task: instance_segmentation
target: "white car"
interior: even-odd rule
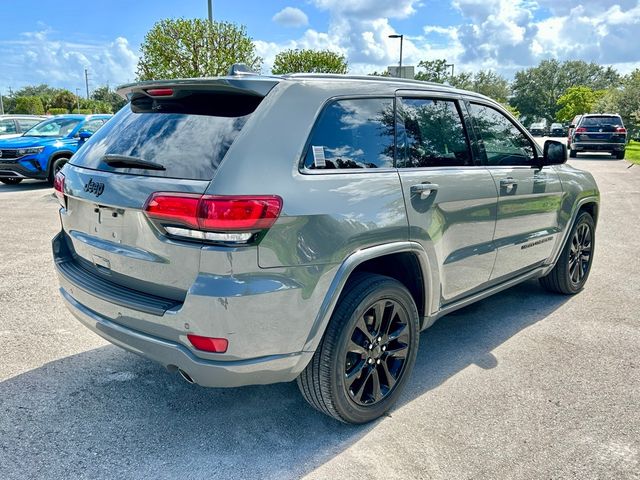
[[[28,115],[0,115],[0,138],[4,139],[21,136],[25,132],[47,118],[46,116],[36,115]]]

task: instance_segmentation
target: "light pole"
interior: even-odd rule
[[[404,35],[402,34],[392,34],[394,35],[389,35],[389,38],[399,38],[400,40],[400,53],[399,70],[398,77],[402,77],[402,61],[403,43],[403,39]]]
[[[4,107],[3,102],[2,93],[0,90],[0,115],[4,115]]]
[[[213,22],[213,11],[212,0],[208,0],[208,18],[210,23],[212,24]]]

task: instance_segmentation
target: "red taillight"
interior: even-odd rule
[[[162,221],[173,222],[193,228],[199,228],[198,217],[198,206],[202,196],[197,194],[195,195],[164,193],[154,193],[149,199],[146,204],[145,211],[149,217]]]
[[[192,238],[203,238],[214,240],[226,238],[212,235],[197,235],[203,232],[252,232],[270,228],[279,216],[282,206],[282,199],[277,196],[218,196],[164,192],[155,192],[149,199],[145,207],[145,212],[148,217],[162,223],[170,232],[170,226],[183,226],[193,230],[181,231],[181,235],[187,235]],[[245,239],[251,238],[251,234],[242,234]]]
[[[152,89],[146,90],[146,93],[151,96],[172,96],[174,92],[174,90],[170,88],[158,88],[156,89]]]
[[[237,231],[258,230],[270,228],[278,217],[282,206],[282,198],[275,196],[236,196],[228,197],[206,196],[201,199],[199,210],[200,229],[212,231]]]
[[[65,178],[64,174],[58,172],[55,176],[53,186],[56,196],[63,207],[66,207],[65,202],[64,190]]]
[[[626,135],[627,131],[625,127],[617,127],[616,129],[616,133],[625,133]]]
[[[217,338],[207,337],[189,334],[187,337],[190,342],[196,349],[208,352],[219,353],[223,353],[227,351],[228,345],[228,340],[224,338]]]
[[[576,133],[586,133],[587,131],[588,130],[584,127],[580,127],[575,130]]]

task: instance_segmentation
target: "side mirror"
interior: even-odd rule
[[[574,128],[577,126],[574,124],[570,124],[568,128]]]
[[[80,130],[78,133],[78,137],[82,140],[86,140],[91,137],[93,133],[87,130]]]
[[[565,163],[567,159],[567,149],[565,144],[561,142],[553,140],[548,140],[544,142],[543,155],[543,166],[550,165],[557,165]]]

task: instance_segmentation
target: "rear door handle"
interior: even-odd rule
[[[517,181],[512,177],[507,177],[505,178],[500,180],[500,187],[506,191],[506,193],[511,193],[515,186],[517,186]]]
[[[423,184],[418,184],[411,186],[411,194],[419,194],[421,199],[425,199],[428,198],[432,191],[436,191],[440,187],[436,184],[430,183],[421,183]]]

